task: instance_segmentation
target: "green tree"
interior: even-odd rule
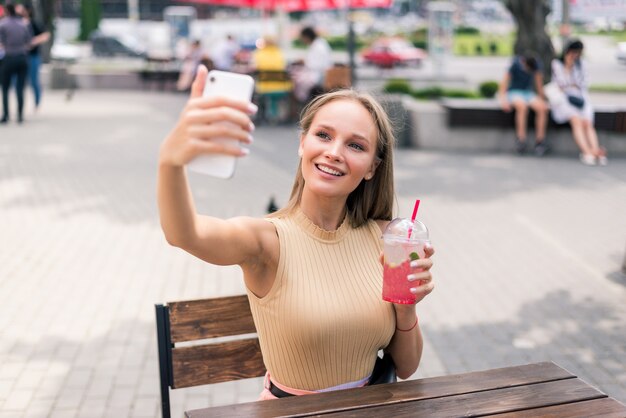
[[[504,0],[504,4],[513,16],[517,26],[517,35],[514,48],[514,52],[519,55],[529,52],[533,53],[542,61],[543,67],[544,79],[549,82],[550,76],[551,61],[555,56],[555,52],[550,38],[546,30],[546,17],[551,11],[550,0]]]
[[[83,41],[88,40],[92,32],[98,28],[101,15],[101,6],[99,0],[81,0],[80,23],[80,30],[79,39]]]

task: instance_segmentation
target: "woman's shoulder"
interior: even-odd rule
[[[391,221],[389,220],[377,219],[379,220],[373,220],[373,224],[374,222],[380,231],[381,237],[382,235],[388,225]]]

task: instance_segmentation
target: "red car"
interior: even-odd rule
[[[366,64],[376,65],[382,68],[391,68],[397,65],[409,65],[419,67],[422,63],[426,56],[426,52],[422,49],[415,47],[405,39],[401,38],[383,38],[376,41],[367,49],[361,54]]]

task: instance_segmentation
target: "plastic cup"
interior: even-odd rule
[[[420,259],[425,257],[424,247],[430,244],[428,229],[421,221],[404,218],[396,218],[388,225],[383,234],[384,250],[383,290],[382,295],[383,300],[394,303],[403,304],[415,304],[416,296],[409,289],[420,285],[420,281],[409,281],[407,277],[411,273],[410,264],[412,260]]]

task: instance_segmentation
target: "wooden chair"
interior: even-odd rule
[[[263,376],[265,370],[258,340],[255,329],[247,297],[243,295],[199,300],[173,302],[156,305],[156,319],[163,418],[170,418],[170,409],[169,390]],[[209,340],[219,337],[232,337],[227,341],[221,338],[219,342]],[[237,339],[232,336],[242,337]]]
[[[339,89],[350,88],[352,84],[350,68],[345,65],[340,64],[336,64],[327,70],[326,71],[324,79],[324,91],[327,92]]]

